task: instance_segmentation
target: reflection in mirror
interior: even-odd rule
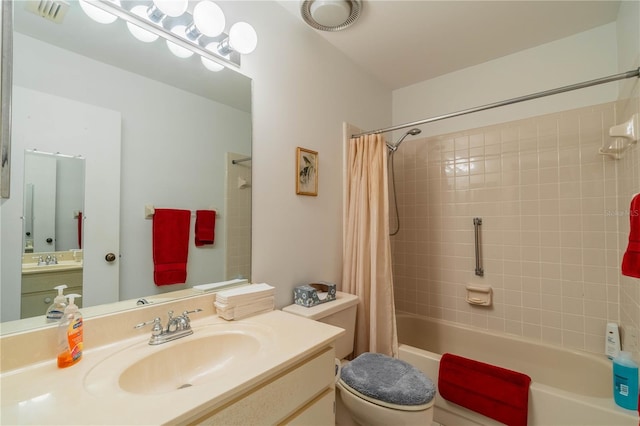
[[[57,153],[48,153],[35,150],[25,150],[24,168],[24,204],[23,221],[24,231],[23,235],[24,241],[23,247],[25,253],[33,253],[57,251],[64,251],[82,248],[82,213],[84,209],[84,169],[85,161],[81,157]]]
[[[231,161],[251,157],[251,79],[227,68],[215,73],[205,69],[197,57],[178,59],[169,52],[164,42],[140,43],[131,36],[122,20],[106,25],[97,24],[83,13],[77,1],[69,1],[69,9],[62,23],[51,22],[27,11],[24,2],[15,2],[14,19],[13,99],[12,104],[14,132],[11,153],[13,194],[1,206],[0,276],[2,332],[16,331],[3,322],[20,319],[22,263],[34,260],[39,235],[35,219],[32,226],[34,253],[26,253],[28,225],[20,219],[28,214],[28,199],[38,194],[38,185],[25,185],[25,150],[37,147],[39,151],[81,154],[85,163],[85,205],[61,214],[73,224],[75,210],[83,213],[82,246],[53,248],[43,253],[62,253],[62,260],[82,264],[83,314],[135,308],[135,302],[142,297],[152,301],[189,296],[191,286],[241,277],[250,279],[251,225],[251,160],[235,164]],[[156,207],[194,210],[214,208],[217,212],[214,245],[196,248],[193,243],[193,217],[191,223],[187,283],[158,287],[153,281],[152,221],[144,218],[144,206],[149,204]],[[44,325],[45,302],[40,304],[27,328]],[[115,261],[110,263],[105,260],[108,253],[115,253]],[[55,242],[62,237],[56,229],[54,237],[44,236]],[[60,282],[47,283],[49,291]]]
[[[42,315],[42,310],[47,308],[53,301],[52,288],[58,285],[67,285],[67,293],[82,294],[83,271],[82,252],[82,240],[85,178],[85,160],[79,156],[56,153],[50,153],[27,149],[24,155],[24,179],[23,246],[20,312],[21,319]],[[78,299],[79,306],[82,307],[81,299]]]

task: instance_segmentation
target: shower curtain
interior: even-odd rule
[[[354,356],[367,352],[375,352],[397,357],[398,347],[394,304],[389,227],[387,169],[387,154],[386,145],[381,135],[367,135],[349,140],[346,191],[346,209],[345,240],[343,267],[343,291],[359,296],[360,300],[357,310],[356,332]]]

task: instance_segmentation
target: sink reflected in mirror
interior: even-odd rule
[[[256,356],[268,352],[274,331],[269,328],[235,322],[194,328],[194,334],[165,344],[154,346],[149,345],[147,339],[128,347],[105,359],[92,369],[85,378],[85,386],[89,391],[98,396],[120,392],[142,395],[152,395],[172,392],[205,384],[227,377],[234,377],[243,366],[250,362],[256,362]]]

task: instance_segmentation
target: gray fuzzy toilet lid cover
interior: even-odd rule
[[[341,369],[341,377],[342,381],[353,389],[370,398],[387,403],[405,406],[421,405],[429,403],[435,396],[436,390],[432,381],[416,368],[404,361],[381,354],[367,352],[360,355]]]

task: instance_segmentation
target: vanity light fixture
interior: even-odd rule
[[[188,38],[192,40],[196,40],[203,35],[210,37],[214,37],[219,35],[224,31],[225,23],[225,17],[221,8],[216,4],[211,1],[203,0],[194,7],[192,23],[186,28],[185,33]]]
[[[242,55],[248,54],[254,51],[257,45],[257,35],[255,29],[247,22],[238,22],[230,26],[228,35],[224,32],[226,21],[222,9],[211,0],[201,0],[192,8],[188,8],[189,0],[160,0],[131,2],[116,0],[80,0],[82,8],[92,19],[96,20],[94,10],[100,11],[102,16],[109,16],[109,19],[103,18],[97,22],[113,22],[118,18],[125,21],[129,30],[135,38],[144,42],[153,42],[160,37],[164,38],[170,51],[178,57],[187,58],[195,53],[200,56],[204,66],[211,71],[218,71],[229,65],[239,68]]]
[[[217,72],[221,71],[224,67],[220,64],[209,59],[203,56],[201,59],[202,64],[210,71]],[[206,45],[205,48],[212,52],[217,52],[217,47],[219,43],[213,42]]]
[[[182,15],[186,12],[188,5],[188,0],[154,0],[147,10],[147,15],[152,22],[159,23],[167,17],[178,17]]]
[[[117,20],[117,16],[102,9],[97,7],[93,4],[85,0],[79,0],[80,5],[85,14],[95,21],[102,24],[109,24],[114,22]],[[120,6],[120,0],[107,0],[116,5]]]
[[[242,54],[248,54],[254,51],[257,45],[257,35],[253,27],[249,24],[245,22],[239,22],[230,27],[229,36],[218,45],[218,52],[224,56],[229,55],[232,51],[236,51]]]
[[[127,22],[126,24],[131,34],[137,39],[144,42],[153,42],[159,38],[159,36],[142,28],[131,22]],[[144,20],[147,16],[147,8],[142,5],[137,5],[132,8],[131,12],[139,16]]]
[[[166,41],[167,46],[171,53],[180,58],[187,58],[191,57],[194,53],[193,51],[187,48],[181,46],[169,40]],[[175,25],[171,30],[172,33],[174,33],[180,37],[185,37],[185,31],[186,27],[183,25]]]

